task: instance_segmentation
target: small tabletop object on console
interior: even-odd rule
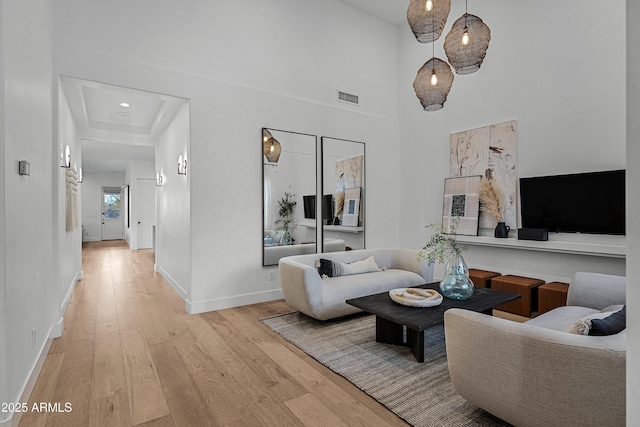
[[[424,362],[424,333],[426,329],[442,324],[444,320],[444,312],[450,308],[460,308],[490,314],[493,308],[506,302],[520,298],[518,294],[482,288],[474,288],[474,294],[468,299],[463,301],[445,298],[441,304],[434,307],[412,307],[401,305],[393,301],[387,292],[347,300],[346,303],[361,309],[366,312],[376,315],[376,342],[408,346],[419,363]],[[439,290],[439,282],[417,286],[418,288]],[[407,328],[405,342],[404,335],[404,327]]]

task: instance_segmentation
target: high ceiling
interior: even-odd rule
[[[171,121],[180,107],[186,100],[158,94],[67,77],[62,77],[61,82],[82,142],[82,164],[83,172],[103,173],[108,172],[124,173],[130,160],[155,161],[155,145],[160,134]],[[385,22],[398,26],[406,21],[406,11],[409,0],[341,0],[342,2],[371,15]],[[128,103],[130,107],[121,107],[122,102]]]
[[[61,83],[82,143],[82,167],[84,173],[124,172],[130,160],[148,161],[153,162],[155,158],[155,146],[161,133],[175,116],[178,110],[186,101],[174,97],[66,77],[61,77]],[[130,106],[122,106],[123,102]]]
[[[407,9],[409,4],[409,0],[340,0],[344,3],[393,25],[399,26],[406,21],[407,14]]]

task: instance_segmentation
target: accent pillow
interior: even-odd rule
[[[614,313],[624,308],[624,305],[615,305],[604,308],[600,311],[583,317],[578,320],[567,329],[566,332],[583,335],[590,335],[590,331],[594,320],[598,320],[606,318],[610,316]]]
[[[363,260],[350,263],[346,263],[320,258],[317,265],[319,274],[323,277],[335,277],[379,271],[381,270],[378,266],[373,256],[371,256]]]
[[[626,306],[623,306],[623,308],[607,317],[602,319],[595,319],[591,321],[591,328],[588,335],[597,336],[603,336],[617,334],[626,328]]]

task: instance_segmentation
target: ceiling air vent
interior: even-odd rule
[[[359,97],[356,95],[351,94],[340,91],[338,91],[338,101],[345,102],[354,105],[359,105]]]

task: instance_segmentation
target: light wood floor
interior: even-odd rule
[[[70,403],[71,412],[27,412],[21,417],[20,426],[215,426],[407,426],[403,421],[357,388],[275,334],[259,322],[259,318],[291,311],[283,300],[195,315],[187,315],[182,301],[160,275],[153,273],[153,254],[150,250],[130,251],[124,242],[96,242],[86,244],[83,250],[83,278],[74,290],[65,317],[65,328],[62,336],[54,340],[28,405],[58,402],[61,410]]]

